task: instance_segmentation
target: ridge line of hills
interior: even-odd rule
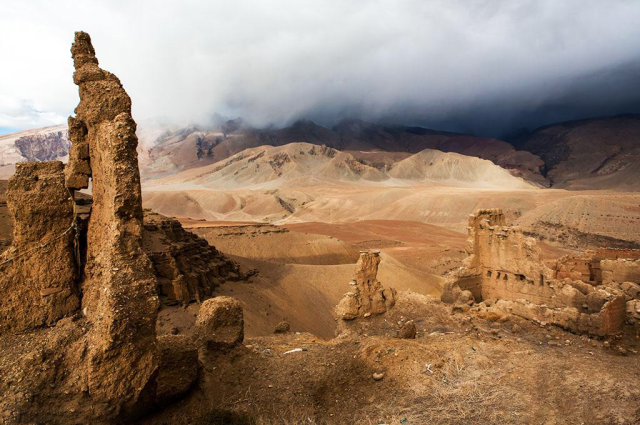
[[[521,178],[514,176],[504,169],[487,160],[455,153],[448,153],[428,148],[389,165],[372,163],[358,158],[351,153],[329,147],[303,142],[276,146],[265,145],[244,150],[222,161],[205,166],[185,170],[164,178],[146,181],[145,188],[152,190],[212,189],[223,190],[252,189],[266,190],[287,187],[306,187],[322,184],[356,184],[390,186],[433,185],[452,187],[468,187],[512,190],[517,189],[532,189],[536,187]]]
[[[301,120],[285,128],[256,129],[237,119],[228,121],[214,128],[206,128],[195,126],[172,128],[155,125],[140,126],[138,133],[140,139],[139,156],[143,179],[148,180],[166,177],[188,169],[201,167],[223,161],[244,150],[265,145],[278,146],[302,142],[323,145],[351,154],[355,160],[381,170],[389,170],[398,162],[426,149],[432,149],[485,159],[538,186],[571,189],[601,189],[621,191],[639,191],[640,183],[640,114],[623,114],[610,117],[577,120],[543,126],[533,131],[515,136],[509,142],[489,137],[480,137],[413,126],[375,124],[359,120],[345,120],[328,129],[309,120]],[[61,125],[16,133],[0,135],[0,179],[9,177],[13,172],[13,163],[25,160],[39,160],[64,159],[68,149],[65,126]]]

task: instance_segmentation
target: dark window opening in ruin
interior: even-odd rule
[[[487,271],[487,276],[490,277],[492,276],[492,271],[490,270]]]
[[[544,277],[541,273],[540,278],[540,285],[543,286],[544,284]]]
[[[501,272],[498,272],[497,276],[498,280],[501,276]]]
[[[589,280],[593,282],[594,281],[596,281],[596,273],[591,263],[588,263],[589,276]]]
[[[517,276],[520,281],[524,281],[525,280],[525,276],[521,274],[518,274]]]
[[[506,274],[504,275],[503,280],[508,280],[508,274],[504,273]]]

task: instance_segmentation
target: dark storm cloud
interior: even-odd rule
[[[70,114],[78,98],[71,80],[71,64],[68,51],[74,30],[83,29],[91,34],[102,65],[119,76],[134,100],[134,115],[139,119],[157,118],[178,123],[209,122],[216,113],[229,117],[241,116],[254,125],[284,125],[305,116],[327,125],[346,117],[421,125],[497,136],[558,120],[639,111],[640,2],[619,0],[472,0],[340,1],[281,0],[257,1],[189,1],[17,2],[4,6],[0,22],[1,43],[0,51],[5,63],[0,69],[0,127],[40,126]]]

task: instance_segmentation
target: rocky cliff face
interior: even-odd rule
[[[37,134],[30,136],[22,136],[15,141],[15,145],[26,160],[31,161],[45,161],[54,160],[68,155],[69,151],[70,143],[67,137],[67,131],[61,130],[43,134]]]
[[[221,254],[205,240],[191,233],[184,230],[178,221],[146,210],[144,217],[144,229],[143,246],[152,263],[158,282],[158,293],[164,305],[185,305],[193,301],[201,301],[213,295],[214,289],[226,280],[240,280],[243,276],[238,265]]]
[[[47,161],[59,159],[65,161],[69,151],[70,143],[68,139],[67,125],[59,125],[57,126],[47,127],[0,135],[0,179],[7,179],[15,172],[15,164],[26,161]]]

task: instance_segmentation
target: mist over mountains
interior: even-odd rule
[[[151,119],[183,127],[193,124],[209,127],[217,114],[230,118],[241,116],[253,127],[286,127],[305,117],[330,129],[343,119],[357,119],[389,125],[395,123],[504,139],[523,130],[563,121],[640,111],[640,53],[636,47],[640,34],[640,3],[627,1],[529,0],[507,1],[436,1],[320,2],[281,0],[267,3],[246,1],[169,3],[160,8],[151,0],[123,3],[99,2],[93,8],[65,0],[58,2],[11,2],[4,6],[0,20],[0,38],[13,42],[0,44],[0,55],[12,65],[0,67],[0,81],[10,82],[0,90],[0,126],[14,131],[63,123],[78,99],[71,79],[67,35],[81,28],[93,34],[102,64],[118,75],[134,100],[133,114],[138,123]],[[43,52],[36,57],[28,52]]]

